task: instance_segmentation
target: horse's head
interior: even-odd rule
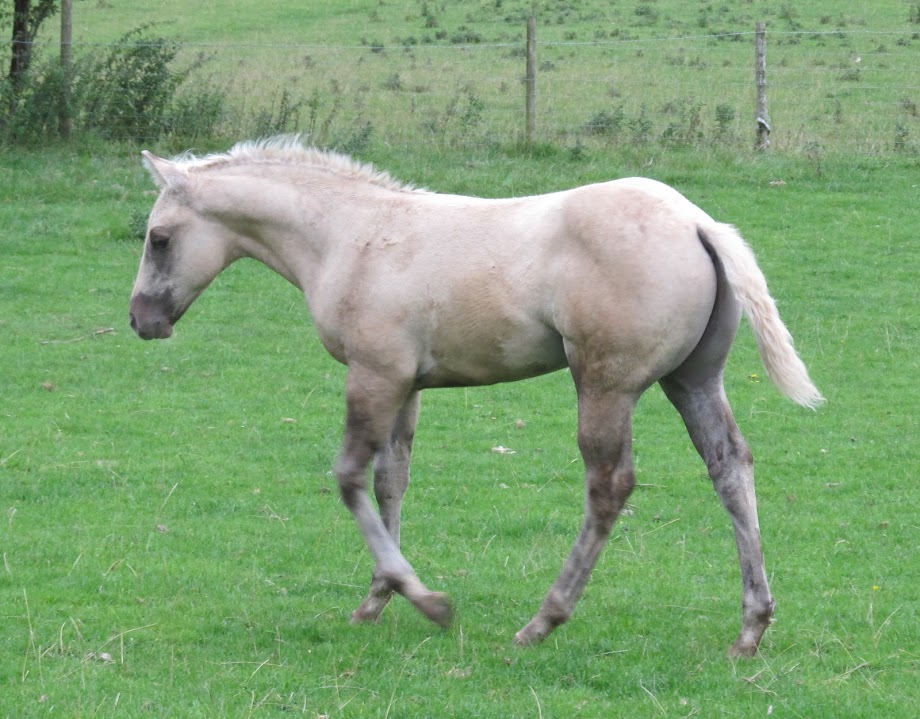
[[[130,324],[143,340],[171,337],[174,325],[206,287],[234,258],[229,248],[230,240],[227,228],[206,212],[199,198],[202,188],[198,179],[182,163],[165,160],[144,151],[144,162],[161,191],[148,220],[144,251],[130,304]]]

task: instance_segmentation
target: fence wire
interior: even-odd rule
[[[200,108],[211,108],[209,132],[224,137],[248,137],[285,132],[305,132],[318,143],[354,149],[371,139],[400,146],[423,144],[460,146],[488,142],[511,143],[523,140],[525,124],[525,38],[518,42],[458,45],[408,43],[403,45],[231,44],[181,44],[176,67],[197,66],[181,86],[179,98],[194,110],[169,129],[174,135],[197,136],[193,125],[202,120]],[[755,135],[754,32],[744,32],[645,39],[540,43],[537,50],[536,141],[569,145],[625,144],[753,146]],[[863,153],[917,153],[920,149],[920,32],[772,32],[767,35],[767,89],[773,148],[804,152],[812,148]],[[74,43],[74,55],[89,55],[109,45]],[[194,104],[202,96],[216,99],[212,104]]]

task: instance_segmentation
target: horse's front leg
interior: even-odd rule
[[[410,480],[410,466],[413,441],[420,407],[420,392],[412,392],[406,400],[398,414],[389,441],[377,454],[374,463],[374,491],[383,523],[398,548],[400,543],[401,505]],[[378,565],[375,569],[367,597],[352,615],[352,622],[377,622],[393,593]]]
[[[390,527],[385,523],[370,499],[367,486],[367,469],[372,459],[387,448],[402,414],[417,414],[417,399],[412,400],[413,391],[407,383],[401,384],[366,369],[352,366],[349,370],[347,386],[347,412],[344,444],[337,465],[336,472],[343,501],[357,522],[376,564],[370,599],[374,602],[367,616],[357,616],[358,620],[374,618],[369,614],[380,604],[380,610],[393,590],[403,595],[420,611],[433,621],[443,626],[449,624],[452,614],[450,602],[444,594],[430,591],[418,578],[414,570],[402,554],[391,530],[398,529],[398,520],[393,524],[394,503],[390,494],[384,502]],[[415,412],[402,412],[414,402]],[[394,511],[398,515],[399,504],[397,500]]]

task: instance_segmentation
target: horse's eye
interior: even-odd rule
[[[155,232],[151,232],[150,237],[150,243],[152,248],[156,250],[164,250],[168,246],[170,238],[169,235]]]

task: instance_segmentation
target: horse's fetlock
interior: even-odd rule
[[[771,596],[768,600],[745,611],[746,618],[757,624],[767,624],[772,623],[776,608],[776,602]]]
[[[613,483],[614,491],[617,496],[629,496],[635,488],[636,482],[635,472],[631,469],[627,469],[616,473],[613,479]]]
[[[560,626],[569,620],[571,616],[571,609],[569,605],[559,593],[555,590],[551,590],[545,599],[541,608],[540,613],[543,619],[553,628]]]

